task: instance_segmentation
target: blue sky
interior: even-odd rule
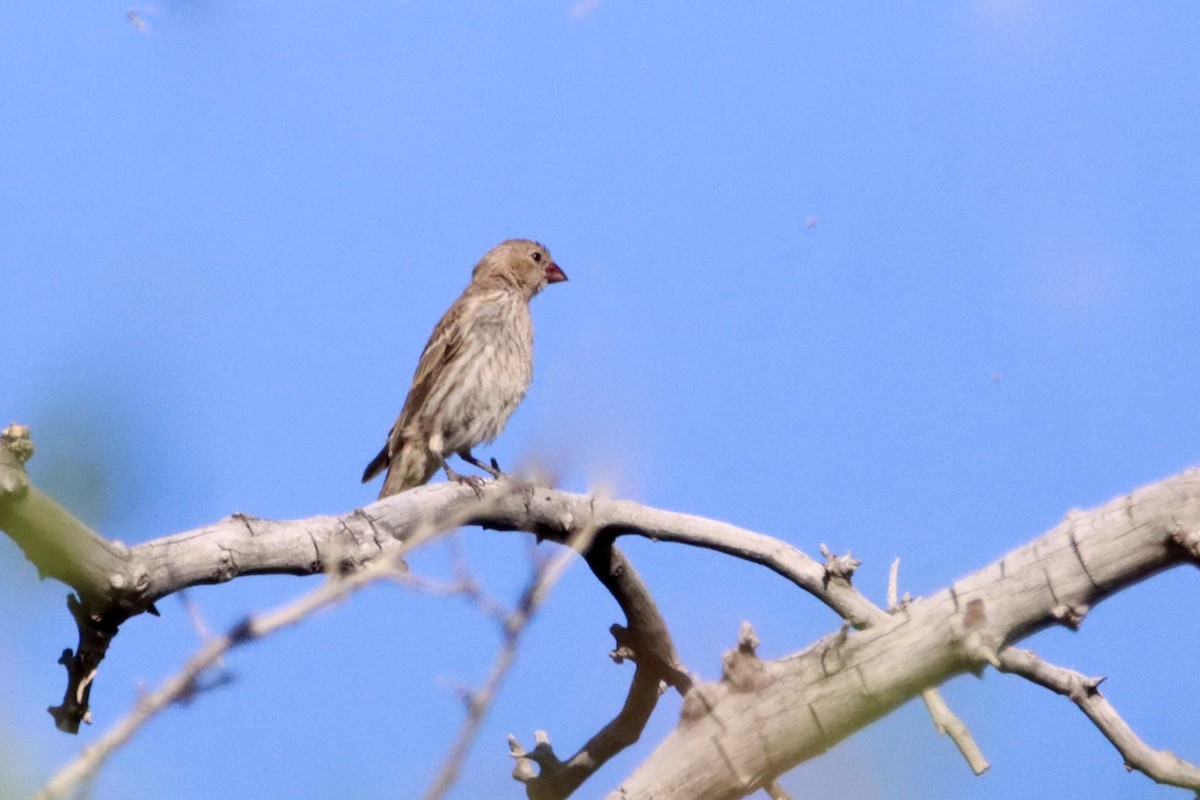
[[[1200,268],[1200,14],[1193,5],[980,0],[958,4],[629,2],[287,4],[164,1],[152,8],[110,3],[34,3],[0,20],[0,262],[9,332],[0,413],[34,427],[33,478],[108,537],[134,542],[201,525],[237,511],[281,519],[345,512],[375,497],[357,478],[394,419],[427,334],[484,250],[512,235],[543,240],[572,279],[536,298],[537,368],[532,393],[487,456],[554,470],[567,490],[598,486],[654,505],[708,515],[778,536],[813,554],[822,542],[864,560],[856,582],[878,601],[897,555],[903,590],[928,594],[1050,527],[1070,509],[1089,507],[1198,462]],[[428,783],[462,716],[450,685],[481,681],[499,641],[472,608],[379,586],[304,625],[232,656],[235,684],[163,716],[111,762],[95,797],[411,797]],[[1176,798],[1184,795],[1125,772],[1116,753],[1070,704],[994,672],[944,687],[994,766],[977,779],[913,704],[784,778],[798,797],[834,791],[847,798]],[[56,653],[75,642],[59,584],[40,584],[13,545],[0,540],[0,606],[10,610],[0,661],[0,760],[22,786],[34,785],[94,738],[197,647],[197,635],[177,602],[124,627],[95,685],[95,728],[67,738],[45,714],[64,686]],[[454,796],[518,797],[503,737],[544,728],[569,753],[616,712],[631,673],[606,659],[618,611],[582,566],[570,570],[536,623]],[[1098,607],[1077,634],[1048,630],[1027,643],[1062,665],[1110,677],[1104,691],[1149,743],[1197,760],[1197,571],[1175,570]],[[657,595],[688,667],[712,680],[743,619],[755,623],[768,658],[794,652],[839,623],[825,608],[761,569],[677,547],[630,541],[628,551]],[[311,589],[313,580],[252,578],[189,593],[214,629]],[[464,548],[492,592],[511,598],[525,577],[527,544],[518,535],[468,531]],[[578,796],[602,796],[673,726],[680,702],[668,696],[640,744],[605,768]],[[414,563],[433,572],[446,563],[439,549]]]

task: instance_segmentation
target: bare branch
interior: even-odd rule
[[[239,515],[207,527],[128,548],[104,540],[48,508],[45,515],[30,513],[29,502],[39,500],[10,451],[0,452],[0,525],[17,539],[42,572],[73,583],[81,594],[77,618],[117,627],[128,615],[151,609],[154,600],[188,586],[265,573],[309,574],[323,569],[345,575],[404,551],[417,531],[455,518],[488,528],[526,531],[564,543],[585,528],[602,540],[631,535],[704,547],[766,566],[820,599],[848,623],[797,655],[767,665],[739,648],[720,683],[696,686],[686,694],[682,724],[620,788],[621,799],[684,797],[695,800],[739,797],[767,786],[774,777],[953,675],[999,664],[1007,646],[1051,624],[1078,626],[1087,610],[1128,585],[1175,565],[1195,560],[1200,533],[1200,471],[1189,471],[1087,512],[1073,512],[1055,529],[942,591],[885,613],[850,585],[851,558],[830,558],[826,566],[784,542],[728,524],[621,501],[600,500],[506,480],[485,483],[479,491],[443,484],[414,489],[343,516],[276,522]],[[636,642],[627,650],[640,658],[627,706],[655,683],[643,671],[647,654],[660,660],[666,680],[675,675],[677,689],[691,682],[675,657]],[[87,690],[94,684],[96,661],[72,672],[73,715],[86,714]],[[654,703],[638,698],[635,718]],[[67,551],[66,568],[52,561]],[[618,658],[625,648],[618,629]],[[762,746],[739,747],[746,740]]]
[[[930,688],[921,692],[922,698],[938,732],[948,736],[955,744],[975,775],[980,775],[987,771],[990,765],[967,727],[949,707],[936,689]]]
[[[954,714],[937,689],[930,687],[921,692],[921,696],[938,732],[949,737],[959,750],[975,775],[982,775],[990,766],[966,725]],[[889,612],[895,612],[902,608],[901,602],[898,598],[898,574],[900,559],[896,558],[892,563],[889,572],[887,599]],[[910,601],[906,593],[903,605],[907,606]]]
[[[130,583],[135,579],[126,570],[127,549],[121,544],[109,541],[98,535],[54,501],[30,484],[23,465],[34,454],[28,428],[13,424],[0,433],[0,527],[16,542],[39,571],[39,577],[55,578],[74,588],[86,603],[111,603],[117,599],[123,584]]]
[[[379,560],[366,569],[345,578],[332,577],[318,589],[272,612],[245,620],[230,631],[207,642],[185,665],[183,669],[152,693],[141,698],[132,712],[111,729],[76,760],[59,771],[36,796],[36,800],[48,800],[67,796],[75,787],[91,778],[113,752],[132,738],[146,723],[169,705],[192,696],[202,674],[218,664],[230,650],[301,621],[314,612],[340,600],[353,591],[395,569],[394,562]]]
[[[786,542],[732,525],[698,516],[652,508],[628,500],[600,500],[580,495],[537,488],[526,502],[518,506],[515,502],[501,503],[493,514],[473,520],[486,528],[529,531],[542,537],[561,540],[580,519],[592,519],[601,535],[636,535],[656,541],[681,543],[712,550],[765,566],[813,595],[857,628],[863,628],[886,617],[886,613],[872,604],[846,581],[831,579],[827,567]]]
[[[634,535],[701,546],[763,564],[812,593],[859,628],[886,620],[888,615],[853,588],[849,579],[857,562],[849,556],[835,557],[824,547],[827,563],[823,565],[791,546],[767,536],[703,518],[645,507],[628,501],[609,501],[506,481],[486,483],[478,500],[474,491],[455,485],[436,485],[403,493],[343,516],[281,522],[257,519],[240,513],[208,527],[163,538],[120,551],[126,558],[122,572],[109,576],[107,601],[76,618],[105,624],[81,626],[81,643],[71,671],[64,704],[52,710],[64,730],[87,717],[89,692],[109,641],[131,612],[152,607],[154,600],[192,585],[229,580],[242,575],[276,573],[305,574],[326,569],[349,572],[403,545],[417,526],[448,520],[468,506],[475,509],[469,520],[488,528],[525,530],[563,543],[585,526],[607,537]],[[651,696],[644,689],[662,679],[684,692],[692,681],[675,656],[666,627],[647,592],[643,603],[621,602],[641,592],[630,582],[623,588],[607,584],[630,619],[629,629],[616,629],[619,656],[628,648],[653,661],[651,672],[636,671],[627,704],[618,717],[572,759],[572,763],[591,765],[597,752],[616,752],[638,737],[654,704],[629,702]],[[643,638],[642,642],[622,642],[633,633]],[[40,531],[43,538],[54,538],[51,531]]]
[[[719,683],[698,685],[686,696],[680,726],[608,797],[623,800],[731,800],[759,790],[781,773],[813,757],[917,695],[955,675],[977,670],[1001,656],[1007,645],[1050,625],[1063,624],[1053,611],[1058,605],[1089,609],[1133,583],[1190,560],[1190,553],[1178,543],[1200,531],[1200,470],[1190,470],[1085,512],[1072,512],[1055,528],[933,596],[918,599],[865,630],[833,632],[803,651],[772,663],[775,670],[748,690],[728,673]]]
[[[441,526],[454,527],[475,511],[469,506],[456,518],[446,518],[413,531],[404,546],[396,549],[388,558],[377,559],[366,567],[348,575],[332,575],[321,587],[271,612],[244,620],[227,633],[209,640],[178,672],[152,693],[141,698],[131,712],[77,758],[58,772],[36,796],[35,800],[52,800],[70,795],[73,789],[91,778],[114,752],[127,742],[150,720],[171,704],[191,698],[196,692],[203,674],[220,663],[230,650],[296,624],[372,582],[403,573],[408,569],[402,558],[403,554],[441,532]]]
[[[655,675],[682,695],[686,694],[693,684],[693,678],[679,658],[666,623],[649,590],[628,558],[616,547],[611,537],[597,540],[585,555],[593,574],[612,595],[626,617],[626,627],[615,626],[612,630],[617,646],[612,656],[617,663],[627,659],[652,668]]]
[[[1071,700],[1096,726],[1122,756],[1128,768],[1138,770],[1158,783],[1189,789],[1200,793],[1200,767],[1184,760],[1169,751],[1154,750],[1141,740],[1098,690],[1104,678],[1089,678],[1078,672],[1049,664],[1031,651],[1007,647],[999,655],[1002,671],[1018,675]]]
[[[611,656],[618,664],[627,659],[636,662],[636,669],[624,704],[620,713],[565,762],[557,757],[544,730],[535,733],[535,748],[531,751],[525,750],[513,735],[509,737],[510,753],[518,760],[512,777],[526,784],[527,796],[532,800],[561,800],[569,796],[600,767],[618,753],[638,740],[658,702],[662,685],[670,685],[685,696],[694,680],[680,662],[665,623],[649,591],[628,559],[613,544],[611,536],[597,540],[584,556],[596,577],[611,592],[626,616],[627,626],[614,625],[611,629],[617,645]],[[533,763],[539,768],[535,775]]]
[[[80,591],[83,625],[63,705],[53,710],[60,728],[73,731],[87,714],[87,692],[79,687],[90,687],[111,638],[129,616],[151,610],[156,600],[190,586],[227,581],[245,575],[270,574],[306,575],[326,571],[351,572],[399,547],[423,524],[441,527],[468,506],[476,509],[469,521],[492,529],[517,529],[565,543],[580,527],[590,525],[603,535],[633,535],[700,546],[763,564],[810,592],[860,628],[887,617],[844,580],[830,580],[824,566],[788,544],[763,535],[704,518],[653,509],[628,501],[595,501],[590,497],[503,480],[485,482],[480,495],[458,484],[437,484],[406,492],[338,517],[316,517],[282,523],[238,513],[215,524],[128,547],[100,538],[31,486],[0,495],[0,527],[17,539],[41,572],[66,582]],[[18,464],[4,468],[15,486],[23,473]]]

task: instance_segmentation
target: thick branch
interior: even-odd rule
[[[79,591],[80,644],[76,651],[63,653],[70,675],[63,704],[50,709],[61,729],[74,732],[88,713],[88,693],[109,643],[127,617],[152,609],[156,600],[194,585],[217,583],[250,574],[311,574],[329,571],[351,572],[402,545],[415,529],[453,518],[467,506],[479,509],[469,521],[489,528],[523,530],[563,542],[583,527],[591,527],[601,536],[634,535],[701,546],[764,564],[813,594],[859,627],[887,616],[853,589],[846,577],[834,576],[821,564],[786,543],[727,524],[685,514],[657,510],[628,501],[597,501],[590,497],[527,485],[515,493],[513,481],[488,482],[478,497],[473,490],[456,484],[441,484],[408,491],[339,517],[320,517],[284,522],[258,519],[239,513],[212,525],[128,547],[101,538],[28,483],[19,461],[5,448],[6,460],[0,466],[0,527],[16,539],[43,576],[53,576]]]
[[[87,601],[106,603],[115,599],[111,591],[115,575],[118,583],[124,578],[127,548],[100,537],[49,497],[30,485],[22,464],[33,454],[28,428],[12,424],[0,434],[0,528],[10,536],[38,568],[40,577],[53,577],[74,588]]]
[[[1073,512],[1055,529],[933,596],[909,603],[883,623],[859,632],[845,631],[830,635],[804,651],[776,662],[750,692],[733,680],[697,686],[686,698],[681,724],[610,797],[633,800],[677,798],[719,800],[742,797],[951,676],[996,662],[1006,646],[1051,624],[1077,624],[1083,611],[1135,582],[1193,557],[1181,543],[1200,533],[1200,471],[1191,470],[1085,513]]]
[[[339,517],[317,517],[283,522],[260,519],[240,513],[205,527],[156,539],[127,548],[79,530],[78,560],[71,555],[72,568],[56,568],[53,555],[61,532],[73,526],[61,510],[25,516],[15,513],[12,495],[0,495],[0,528],[21,539],[31,560],[44,572],[76,588],[132,611],[143,610],[158,599],[194,585],[217,583],[252,574],[311,574],[334,570],[350,572],[400,544],[421,524],[435,524],[479,499],[471,489],[455,484],[436,484],[396,495]],[[735,526],[695,516],[659,510],[628,501],[602,501],[583,495],[530,486],[515,493],[509,480],[486,482],[481,491],[486,506],[468,521],[486,528],[527,531],[563,543],[580,528],[592,525],[599,535],[639,535],[657,541],[673,541],[711,549],[765,565],[808,591],[859,628],[887,617],[841,578],[831,579],[823,565],[785,542]]]

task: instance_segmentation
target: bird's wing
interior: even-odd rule
[[[462,348],[466,331],[463,324],[461,303],[457,300],[436,325],[422,353],[404,406],[389,435],[387,450],[390,456],[398,451],[402,442],[402,432],[408,424],[426,405],[427,399],[439,381],[444,379],[447,373],[447,365],[453,361]]]

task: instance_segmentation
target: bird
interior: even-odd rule
[[[441,467],[448,479],[480,488],[482,478],[457,474],[446,461],[453,454],[498,479],[502,474],[494,457],[488,465],[475,458],[471,448],[495,440],[531,385],[533,332],[529,302],[548,285],[569,280],[544,245],[532,240],[510,238],[487,252],[474,267],[470,282],[437,323],[421,355],[405,403],[383,446],[363,471],[362,482],[366,484],[386,468],[387,474],[379,495],[380,499],[427,483]]]

